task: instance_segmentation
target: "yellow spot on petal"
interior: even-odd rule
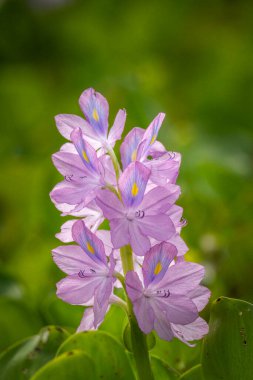
[[[137,195],[139,191],[139,189],[135,181],[132,186],[132,188],[131,192],[133,197],[137,196]]]
[[[137,150],[134,150],[132,153],[131,157],[131,161],[136,161],[137,155]]]
[[[88,156],[87,155],[85,151],[83,149],[82,155],[85,161],[88,162],[89,162]]]
[[[99,121],[99,116],[97,111],[94,107],[93,111],[92,116],[95,121]]]
[[[161,271],[162,269],[162,265],[160,261],[159,261],[156,266],[154,270],[154,275],[158,275]]]
[[[91,245],[88,241],[86,245],[88,250],[92,255],[93,253],[94,255],[95,251],[92,245]]]
[[[152,145],[155,141],[157,136],[158,135],[154,134],[151,140],[150,145]]]

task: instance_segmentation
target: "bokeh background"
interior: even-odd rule
[[[124,107],[128,113],[125,134],[134,126],[146,128],[157,112],[164,111],[167,116],[159,137],[168,149],[181,152],[183,157],[179,183],[182,187],[182,196],[178,202],[185,208],[184,216],[189,222],[182,234],[190,249],[187,258],[204,264],[207,272],[205,282],[212,291],[213,299],[221,295],[253,301],[253,217],[253,179],[252,175],[253,145],[253,2],[244,0],[183,1],[163,0],[155,1],[131,1],[101,0],[95,1],[63,0],[1,0],[0,5],[0,29],[1,166],[0,207],[1,213],[0,236],[1,241],[0,272],[0,349],[20,339],[37,332],[40,327],[47,324],[57,324],[75,329],[81,319],[82,308],[66,305],[55,297],[55,283],[63,276],[52,262],[50,251],[60,243],[54,237],[64,220],[51,203],[48,193],[61,178],[52,164],[50,156],[65,142],[54,125],[54,116],[59,113],[72,113],[81,115],[78,105],[78,97],[85,88],[93,87],[109,100],[111,122],[118,109]],[[111,315],[103,327],[119,335],[119,328]],[[123,316],[112,310],[119,322]]]

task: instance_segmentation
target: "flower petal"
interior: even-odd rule
[[[117,114],[112,127],[111,128],[109,132],[108,138],[108,142],[111,147],[113,147],[114,146],[116,141],[121,139],[121,136],[124,129],[126,118],[126,111],[121,109],[120,109]]]
[[[149,150],[152,146],[156,140],[159,130],[165,117],[165,113],[159,113],[154,119],[148,127],[145,132],[142,138],[142,142],[139,146],[137,152],[137,159],[139,160],[143,160],[148,154]]]
[[[152,237],[157,240],[160,241],[165,241],[169,240],[169,238],[175,234],[175,227],[173,223],[170,219],[168,215],[160,213],[155,214],[157,215],[149,215],[151,216],[146,215],[141,219],[139,221],[139,227],[143,235]]]
[[[85,224],[83,220],[79,220],[73,225],[72,230],[72,234],[74,241],[76,241],[81,247],[88,256],[97,263],[102,263],[107,266],[107,261],[105,253],[104,246],[101,240],[85,226]]]
[[[105,136],[107,135],[108,125],[108,120],[109,108],[107,100],[99,93],[93,89],[89,88],[82,93],[79,99],[79,103],[82,110],[87,120],[97,134]]]
[[[124,203],[126,207],[137,207],[142,201],[146,187],[150,174],[150,170],[148,169],[142,164],[138,162],[133,162],[126,168],[120,177],[119,182],[119,187],[122,197]]]
[[[145,132],[145,130],[141,128],[135,127],[128,133],[120,147],[121,159],[123,169],[127,169],[126,168],[131,162],[136,161],[137,155],[137,148],[142,139],[143,136]]]
[[[125,211],[123,204],[120,201],[115,194],[107,190],[102,190],[97,192],[96,202],[103,212],[105,218],[110,220],[114,218],[120,218],[124,215]]]
[[[202,311],[207,304],[210,297],[211,293],[208,288],[207,288],[203,286],[198,286],[197,288],[191,291],[187,294],[188,297],[192,299],[192,300],[195,304],[196,305],[199,312]]]
[[[129,297],[133,303],[143,295],[143,287],[141,282],[136,272],[132,271],[128,271],[126,275],[126,287],[127,293]]]
[[[55,119],[56,125],[59,131],[62,135],[64,137],[69,140],[71,139],[70,136],[72,132],[75,128],[81,128],[83,133],[88,135],[89,137],[91,134],[91,128],[89,124],[82,118],[78,116],[70,114],[60,114],[55,117]]]
[[[142,269],[145,288],[151,283],[153,284],[161,281],[169,266],[172,261],[177,254],[177,250],[176,247],[169,243],[163,242],[156,245],[151,248],[145,255],[143,264]]]
[[[186,344],[189,341],[197,340],[201,339],[207,334],[209,329],[208,325],[205,320],[199,317],[192,323],[186,325],[172,324],[172,329],[175,336]]]

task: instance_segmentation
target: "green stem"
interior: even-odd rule
[[[146,336],[140,329],[133,311],[133,307],[131,301],[127,296],[128,314],[131,331],[131,338],[132,344],[133,354],[135,361],[138,376],[138,380],[155,380],[151,369],[149,356],[147,344]],[[132,253],[130,246],[126,246],[120,249],[123,269],[125,276],[128,271],[130,271],[134,269]]]
[[[108,149],[108,154],[110,155],[114,168],[116,176],[117,181],[118,181],[120,173],[120,166],[117,158],[113,149],[111,148]]]

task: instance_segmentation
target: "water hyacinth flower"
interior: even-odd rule
[[[92,303],[94,307],[94,328],[102,321],[109,304],[109,299],[112,294],[113,284],[116,280],[113,274],[115,266],[115,262],[112,254],[108,262],[103,243],[95,234],[88,230],[83,221],[79,220],[72,226],[72,233],[74,241],[80,246],[71,246],[71,245],[59,247],[53,251],[53,257],[55,262],[61,270],[65,272],[68,276],[62,280],[57,285],[57,296],[66,302],[75,305],[84,305],[88,306]]]
[[[206,304],[209,297],[209,293],[204,287],[200,287],[199,284],[204,275],[204,268],[200,265],[187,262],[182,262],[170,266],[177,253],[176,247],[169,243],[163,242],[149,249],[146,254],[142,266],[143,284],[135,271],[129,271],[126,276],[126,287],[128,295],[132,301],[135,314],[139,325],[142,331],[146,334],[150,333],[154,328],[161,339],[170,340],[175,336],[186,341],[197,339],[193,332],[191,336],[191,329],[197,329],[199,335],[204,335],[208,332],[206,322],[198,318],[198,308],[196,303],[194,303],[194,294],[202,293],[202,303]]]
[[[165,114],[161,112],[155,117],[146,130],[138,127],[133,128],[126,136],[120,147],[122,168],[113,149],[115,142],[120,139],[124,128],[126,113],[123,109],[119,111],[110,131],[108,124],[109,107],[106,99],[99,93],[92,89],[86,89],[78,100],[86,119],[73,115],[58,115],[55,120],[60,133],[69,140],[52,158],[54,165],[65,178],[51,190],[50,196],[55,205],[62,213],[79,219],[71,219],[64,223],[56,237],[63,242],[71,244],[55,248],[52,252],[55,263],[67,276],[57,284],[57,297],[73,305],[82,305],[86,308],[77,332],[95,329],[99,327],[113,302],[125,310],[129,319],[133,351],[136,363],[138,363],[138,352],[143,352],[145,357],[141,369],[136,365],[139,378],[144,367],[147,379],[153,379],[147,348],[142,335],[155,330],[160,338],[168,341],[175,337],[186,343],[202,338],[208,331],[208,325],[198,314],[207,304],[210,294],[209,290],[200,284],[204,274],[203,266],[188,262],[185,258],[188,248],[181,236],[181,230],[187,224],[183,217],[183,209],[176,204],[181,190],[176,183],[181,162],[181,155],[167,150],[157,139]],[[122,287],[125,295],[121,298],[114,293],[117,287]],[[104,222],[109,223],[110,229],[105,231]]]
[[[105,152],[108,148],[110,149],[114,147],[116,141],[120,139],[124,128],[126,117],[126,111],[122,109],[118,111],[112,127],[108,134],[108,126],[109,106],[107,100],[102,95],[91,88],[89,88],[82,93],[79,100],[80,106],[85,116],[86,120],[78,116],[74,115],[62,114],[55,117],[56,124],[59,131],[66,139],[71,140],[71,132],[77,128],[80,128],[85,139],[94,149],[101,149],[101,153]]]
[[[150,170],[137,161],[129,165],[122,174],[119,179],[119,187],[122,201],[118,199],[116,195],[107,191],[98,192],[96,202],[102,210],[105,216],[110,222],[112,241],[115,248],[119,248],[125,245],[130,244],[137,255],[144,255],[150,247],[150,236],[160,241],[166,240],[176,233],[175,227],[171,219],[165,212],[174,204],[180,193],[179,186],[173,185],[166,187],[156,187],[145,194],[146,187],[150,176]]]

